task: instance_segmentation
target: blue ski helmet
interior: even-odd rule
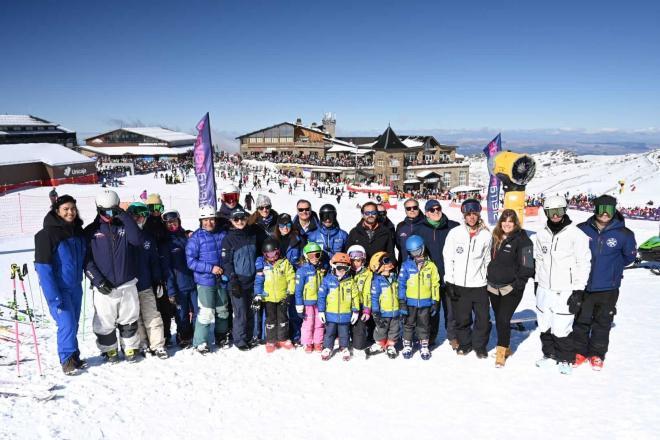
[[[405,244],[406,246],[406,250],[413,256],[417,256],[421,255],[424,251],[424,243],[422,238],[418,235],[412,235],[407,239]]]

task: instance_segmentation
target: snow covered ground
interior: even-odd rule
[[[308,355],[300,350],[267,355],[262,347],[245,354],[234,349],[214,352],[204,357],[180,350],[167,360],[148,358],[136,364],[102,365],[91,329],[91,293],[86,296],[86,318],[79,335],[83,355],[91,366],[78,377],[63,377],[57,358],[54,325],[41,325],[37,330],[47,381],[57,382],[56,399],[41,403],[26,398],[0,397],[0,439],[228,438],[232,439],[439,438],[443,437],[504,438],[657,438],[660,427],[660,355],[652,338],[660,333],[660,279],[645,269],[626,270],[605,368],[597,374],[584,365],[570,376],[536,368],[533,363],[541,354],[538,330],[512,333],[514,353],[503,370],[494,368],[494,359],[479,360],[474,356],[458,358],[443,339],[430,361],[391,359],[381,356],[370,359],[356,358],[347,363],[335,358],[323,363],[317,354]],[[645,163],[643,157],[619,160],[615,169],[611,157],[590,157],[588,163],[551,166],[531,183],[530,192],[556,190],[560,192],[605,191],[622,177],[637,176],[639,200],[657,199],[660,177],[657,166]],[[143,189],[161,193],[166,206],[181,210],[184,227],[195,228],[197,190],[194,181],[179,185],[167,185],[151,176],[127,177],[125,186],[117,190],[124,201],[134,200]],[[4,272],[12,262],[32,264],[33,246],[32,235],[0,234],[0,269]],[[312,199],[313,208],[335,200],[327,195],[322,199],[298,190],[291,196],[277,189],[270,195],[276,210],[293,214],[296,198]],[[70,193],[81,201],[81,214],[87,221],[93,217],[93,197],[98,191],[98,185],[66,186],[57,187],[60,194]],[[347,230],[357,223],[360,214],[355,204],[367,200],[363,194],[356,199],[341,198],[339,222]],[[627,221],[639,243],[658,232],[657,222]],[[21,365],[26,381],[39,381],[31,343],[21,346],[27,360]],[[21,191],[41,206],[38,223],[46,212],[48,187]],[[534,310],[534,296],[530,284],[517,313]],[[0,341],[0,361],[13,361],[14,344]],[[0,380],[15,380],[15,366],[0,366]],[[5,303],[11,295],[9,279],[0,282],[0,300]],[[526,229],[537,230],[545,223],[542,217],[526,219]],[[10,321],[0,321],[0,336],[11,336],[14,328]],[[388,215],[396,223],[404,217],[402,203]],[[449,217],[458,221],[460,212],[442,203]],[[573,221],[583,221],[589,214],[571,210]],[[30,276],[35,298],[39,295],[37,277]],[[27,341],[30,327],[22,326],[22,338]],[[489,350],[496,344],[492,331]],[[638,176],[641,168],[652,176]]]

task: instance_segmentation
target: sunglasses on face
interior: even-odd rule
[[[616,209],[615,206],[611,205],[598,205],[596,208],[596,212],[599,216],[604,214],[607,213],[612,218],[614,214]]]
[[[247,220],[247,217],[243,216],[238,216],[240,217],[232,217],[232,221],[238,222],[242,222]]]
[[[554,216],[562,217],[565,213],[566,212],[565,208],[553,208],[549,209],[546,209],[545,211],[548,218],[552,218]]]
[[[437,213],[441,212],[441,207],[439,206],[434,206],[436,207],[432,207],[426,212]]]
[[[414,257],[418,257],[424,254],[424,248],[420,248],[418,249],[417,249],[409,251],[410,255]]]
[[[372,210],[370,211],[365,211],[363,212],[363,216],[374,216],[378,215],[378,211]]]
[[[405,210],[408,211],[417,211],[419,210],[419,206],[415,205],[416,206],[411,206],[405,207]]]
[[[261,210],[269,210],[271,209],[271,205],[266,205],[264,206],[259,207],[256,209]]]
[[[378,212],[378,216],[383,217],[385,217],[387,215],[387,211],[376,211]]]
[[[281,228],[289,228],[289,230],[292,226],[292,224],[290,223],[286,223],[284,224],[279,224],[278,226]]]
[[[162,212],[164,209],[164,205],[160,204],[149,204],[148,206],[148,210],[151,212]]]
[[[297,208],[298,212],[302,213],[303,212],[310,212],[311,210],[311,208]]]

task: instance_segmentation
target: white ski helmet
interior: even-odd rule
[[[348,248],[347,253],[351,259],[355,259],[360,258],[365,259],[366,257],[366,252],[363,246],[359,245],[353,245]]]
[[[222,191],[222,194],[239,193],[240,193],[240,191],[237,186],[233,184],[228,184],[230,185],[225,186]]]
[[[212,206],[206,205],[199,207],[199,219],[216,218],[216,213],[215,209]]]
[[[552,196],[545,197],[543,208],[545,210],[557,208],[566,208],[567,204],[566,199],[561,196],[556,195]]]
[[[96,196],[95,201],[97,207],[100,208],[109,209],[114,208],[119,206],[120,202],[119,196],[114,191],[106,189],[101,193]]]

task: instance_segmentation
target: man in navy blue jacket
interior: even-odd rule
[[[131,247],[143,247],[143,238],[140,230],[131,216],[120,208],[118,195],[113,190],[106,190],[96,197],[97,217],[84,230],[88,244],[85,262],[85,272],[95,288],[93,330],[97,337],[97,346],[109,362],[118,362],[116,329],[118,328],[125,351],[126,360],[132,362],[136,361],[140,345],[140,339],[138,333],[139,301],[138,297],[136,253]]]
[[[576,367],[588,360],[594,370],[599,371],[603,366],[603,361],[608,350],[610,328],[614,318],[624,267],[633,262],[636,257],[636,242],[633,232],[625,227],[624,217],[616,210],[616,199],[608,195],[602,195],[594,200],[595,212],[593,216],[577,226],[590,238],[590,249],[592,254],[591,269],[588,282],[583,294],[582,305],[573,323],[573,336],[576,349]]]

